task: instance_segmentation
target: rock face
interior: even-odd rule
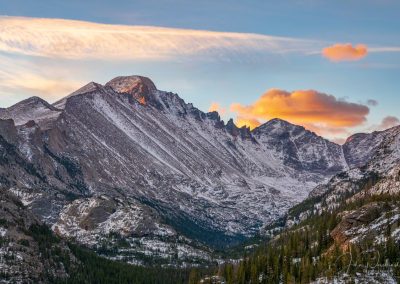
[[[351,232],[354,232],[356,228],[368,225],[379,217],[382,211],[381,204],[376,203],[372,203],[344,215],[341,222],[339,223],[331,233],[331,235],[335,241],[345,247],[346,247],[351,240],[352,236]]]
[[[287,220],[287,226],[305,219],[312,214],[320,214],[327,211],[332,212],[340,218],[340,222],[330,234],[336,244],[345,250],[351,245],[362,243],[381,244],[390,241],[400,243],[400,219],[399,204],[400,182],[400,125],[381,132],[375,132],[371,134],[360,134],[350,137],[343,146],[346,159],[352,168],[348,170],[335,175],[325,184],[318,185],[310,194],[309,198],[290,211]],[[350,206],[351,210],[343,209]]]
[[[366,134],[367,133],[356,134],[348,138],[346,142],[343,146],[343,151],[345,155],[347,162],[351,168],[360,167],[368,163],[374,156],[378,156],[386,153],[379,153],[383,151],[387,151],[386,155],[391,151],[395,150],[398,153],[399,138],[398,137],[400,132],[399,127],[394,127],[385,131],[376,131],[372,133]],[[386,158],[382,161],[384,162],[391,163]],[[391,147],[397,147],[397,149],[391,149]]]
[[[341,146],[326,140],[305,129],[304,127],[291,124],[281,119],[273,119],[255,129],[252,132],[256,139],[267,147],[274,151],[278,150],[282,155],[284,164],[300,171],[304,171],[313,173],[317,172],[328,175],[347,169],[347,164]]]
[[[208,259],[209,255],[197,241],[216,247],[232,244],[258,232],[259,228],[284,215],[289,208],[303,200],[316,185],[327,181],[335,174],[370,160],[379,149],[373,150],[370,155],[353,157],[354,149],[362,143],[347,143],[342,147],[326,140],[303,128],[278,119],[272,120],[251,131],[247,127],[237,128],[232,120],[225,124],[216,112],[205,113],[185,102],[176,94],[157,90],[150,79],[138,76],[116,77],[104,86],[92,82],[51,106],[34,98],[0,111],[2,117],[16,120],[15,131],[0,131],[2,146],[14,151],[3,151],[8,160],[0,165],[4,187],[12,191],[58,233],[96,247],[104,240],[115,245],[115,233],[129,240],[132,251],[142,249],[144,255],[164,250],[162,257],[170,259],[172,253],[188,258]],[[13,167],[19,169],[15,174],[10,174]],[[142,242],[140,248],[133,245]]]
[[[42,224],[32,213],[25,209],[22,203],[14,196],[3,189],[0,193],[0,270],[1,280],[5,283],[36,283],[41,283],[50,277],[55,277],[62,278],[67,277],[63,264],[55,257],[49,255],[45,256],[45,250],[50,254],[55,251],[62,252],[69,256],[71,261],[72,266],[74,262],[74,257],[70,252],[67,246],[61,242],[53,243],[54,247],[44,249],[37,237],[41,234],[43,229]]]
[[[0,119],[13,119],[16,125],[22,125],[27,123],[32,120],[33,120],[43,128],[48,128],[51,126],[46,123],[52,120],[52,118],[56,117],[60,114],[60,110],[38,97],[31,97],[16,104],[6,109],[0,110]]]

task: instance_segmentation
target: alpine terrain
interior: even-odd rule
[[[400,235],[398,202],[400,162],[400,127],[395,127],[385,131],[353,135],[342,145],[335,144],[304,128],[279,119],[273,119],[252,130],[246,127],[237,128],[232,119],[225,123],[216,112],[203,112],[173,93],[159,90],[149,78],[138,76],[116,77],[104,85],[92,82],[51,105],[38,97],[32,97],[0,111],[0,185],[5,195],[27,213],[22,230],[14,240],[18,247],[33,243],[24,253],[29,256],[38,248],[29,230],[49,226],[53,232],[45,232],[57,240],[57,249],[70,259],[77,258],[68,242],[78,243],[109,259],[137,265],[163,264],[178,267],[196,266],[222,260],[219,251],[237,245],[254,236],[271,239],[269,243],[278,253],[298,231],[296,247],[317,249],[310,253],[285,249],[291,256],[281,254],[297,265],[284,267],[273,279],[285,279],[288,283],[317,281],[320,272],[317,268],[314,275],[296,276],[295,267],[322,259],[337,248],[347,249],[359,242],[385,243],[389,238],[398,244]],[[274,263],[261,249],[256,252],[266,263],[240,263],[238,274],[226,264],[224,277],[236,283],[262,278],[273,270]],[[2,225],[18,223],[15,218],[8,217],[0,222],[0,238],[16,233]],[[68,279],[68,268],[79,264],[79,258],[67,267],[63,265],[50,271],[48,277],[58,274]],[[50,259],[35,270],[40,272],[55,260]],[[298,245],[305,237],[309,240],[308,246]],[[30,257],[22,257],[29,263]],[[0,255],[6,255],[2,248]]]

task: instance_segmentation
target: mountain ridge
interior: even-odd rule
[[[12,185],[3,185],[19,196],[24,203],[59,234],[98,249],[101,243],[106,244],[108,257],[120,257],[127,261],[140,261],[139,254],[151,254],[168,261],[177,252],[181,261],[208,261],[211,253],[202,246],[221,247],[234,244],[258,233],[261,228],[283,216],[289,208],[305,199],[314,187],[329,180],[332,176],[349,168],[342,146],[329,141],[304,128],[276,118],[251,131],[246,127],[238,128],[231,119],[225,125],[217,112],[204,113],[175,94],[158,90],[143,77],[129,76],[116,78],[103,85],[91,82],[52,105],[57,111],[40,112],[39,119],[14,126],[16,134],[8,139],[16,150],[15,161],[26,160],[26,165],[19,170]],[[363,141],[367,155],[359,152],[351,159],[360,163],[371,158],[375,150]],[[115,232],[129,243],[128,251],[116,246]],[[4,178],[9,180],[10,169],[3,166]],[[24,168],[34,168],[37,176],[45,178],[41,180]],[[23,114],[13,113],[17,118]]]

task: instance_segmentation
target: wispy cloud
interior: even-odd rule
[[[12,103],[24,97],[34,95],[39,96],[50,101],[54,100],[60,97],[64,96],[82,86],[84,82],[77,80],[72,80],[67,74],[72,71],[70,70],[57,67],[53,68],[50,65],[44,66],[37,64],[25,59],[7,57],[0,54],[0,95],[3,101],[6,100]]]
[[[0,20],[0,51],[19,54],[57,58],[80,59],[117,59],[126,60],[133,59],[156,60],[187,56],[224,57],[231,55],[238,55],[250,52],[254,54],[258,52],[279,54],[290,53],[309,53],[316,48],[316,41],[271,36],[258,34],[221,32],[142,26],[134,26],[101,24],[89,22],[59,19],[48,19],[2,16]]]
[[[373,53],[378,53],[395,52],[400,52],[400,47],[398,46],[386,46],[388,47],[383,46],[381,47],[372,47],[368,48],[368,52]]]

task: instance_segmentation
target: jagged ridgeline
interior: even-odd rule
[[[256,251],[238,264],[226,263],[220,267],[219,274],[228,283],[276,283],[399,283],[400,277],[400,128],[396,127],[386,131],[367,135],[360,142],[350,138],[348,143],[355,143],[364,149],[367,144],[373,145],[374,151],[366,163],[361,163],[349,170],[336,175],[327,183],[315,188],[308,199],[290,209],[286,216],[277,222],[265,228],[264,235],[269,236],[270,241],[262,243]]]
[[[0,111],[0,186],[19,200],[31,212],[59,238],[84,246],[109,260],[142,266],[215,267],[215,262],[220,260],[220,251],[242,243],[255,235],[264,236],[266,229],[276,222],[296,224],[326,208],[335,210],[362,187],[384,178],[398,163],[399,128],[353,136],[342,146],[329,141],[301,127],[276,118],[252,130],[245,127],[238,128],[231,119],[226,124],[216,112],[205,113],[185,102],[177,94],[158,90],[150,79],[139,76],[118,77],[103,85],[92,82],[52,105],[37,97],[30,98]],[[339,197],[335,192],[347,192]],[[193,280],[198,273],[192,272]],[[346,191],[341,186],[347,183]],[[311,194],[311,198],[302,203]]]

